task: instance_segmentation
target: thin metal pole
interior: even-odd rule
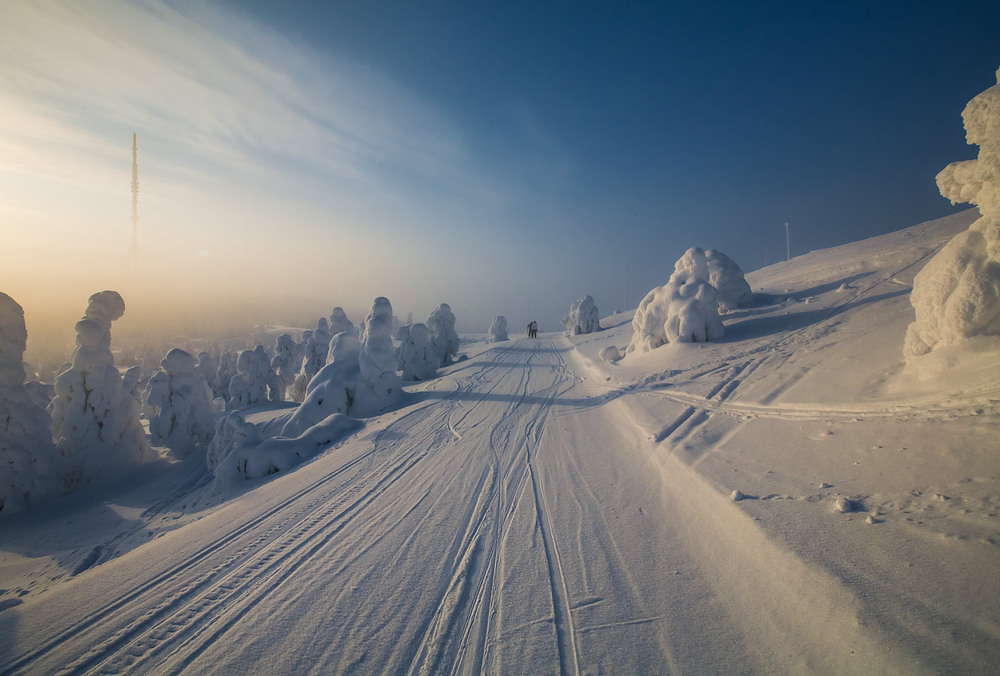
[[[133,156],[132,175],[132,227],[131,250],[134,264],[137,263],[138,253],[138,243],[137,239],[138,223],[138,194],[139,190],[137,158],[137,145],[136,134],[133,132],[133,143],[132,152]]]
[[[787,221],[785,222],[786,234],[786,261],[790,259],[790,237],[789,222]]]

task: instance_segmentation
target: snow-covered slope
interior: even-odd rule
[[[991,673],[1000,659],[1000,467],[996,443],[1000,413],[1000,347],[986,339],[904,368],[902,340],[913,314],[907,295],[913,276],[931,254],[975,217],[968,212],[865,242],[813,253],[747,275],[758,301],[727,316],[725,338],[718,342],[670,345],[609,364],[598,357],[609,344],[624,349],[631,337],[631,315],[605,317],[601,333],[465,345],[469,360],[444,367],[436,379],[408,386],[402,409],[367,420],[364,429],[296,469],[230,494],[216,495],[200,458],[139,468],[123,485],[101,485],[0,524],[0,672],[42,672],[467,673]],[[248,411],[251,422],[287,419],[288,409]]]

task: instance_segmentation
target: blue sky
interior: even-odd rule
[[[492,314],[506,314],[514,327],[536,318],[549,330],[577,297],[591,293],[604,313],[622,306],[627,268],[630,306],[668,277],[673,261],[689,246],[721,249],[749,271],[784,256],[784,221],[790,221],[793,254],[884,233],[955,211],[937,192],[933,176],[949,162],[976,156],[965,142],[960,114],[967,100],[994,83],[1000,60],[1000,7],[994,2],[963,3],[961,14],[944,3],[897,2],[779,3],[651,2],[647,3],[265,2],[198,3],[146,1],[129,3],[7,3],[0,10],[1,105],[10,124],[0,135],[0,212],[20,266],[0,273],[4,291],[40,303],[42,290],[80,308],[90,288],[118,287],[137,310],[156,295],[253,305],[260,312],[341,305],[358,315],[376,295],[388,295],[399,315],[421,319],[441,301],[452,304],[463,330],[484,330]],[[141,139],[141,257],[137,272],[127,248],[131,132]]]

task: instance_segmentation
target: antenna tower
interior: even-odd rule
[[[133,156],[131,189],[132,191],[132,220],[131,243],[131,252],[134,264],[137,263],[138,253],[138,202],[139,184],[138,180],[137,147],[136,134],[133,132],[133,137],[132,156]]]

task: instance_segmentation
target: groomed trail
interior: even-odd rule
[[[426,385],[407,408],[371,422],[364,432],[296,471],[276,478],[117,558],[79,573],[0,615],[0,673],[560,673],[730,673],[762,670],[892,672],[902,663],[872,630],[858,623],[856,600],[838,581],[771,542],[749,517],[679,461],[652,458],[658,443],[630,421],[626,403],[598,390],[581,376],[564,338],[543,337],[498,345],[453,368],[446,377]]]

